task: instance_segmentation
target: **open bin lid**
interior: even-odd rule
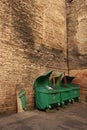
[[[59,73],[57,74],[53,77],[50,79],[50,82],[51,86],[59,86],[61,81],[61,78],[63,73]]]
[[[40,87],[44,87],[48,85],[49,85],[49,78],[52,73],[52,71],[50,71],[36,78],[36,80],[34,82],[34,88]]]
[[[54,77],[55,83],[56,84],[58,84],[61,79],[63,73],[59,73]],[[52,77],[51,81],[53,84],[53,80],[52,82],[53,78]]]
[[[65,84],[65,80],[66,80],[66,84],[71,84],[72,81],[75,77],[68,76],[64,76],[61,81],[62,84]]]

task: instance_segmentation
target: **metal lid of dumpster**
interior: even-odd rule
[[[71,84],[72,80],[76,77],[67,76],[64,76],[61,81],[61,83],[63,83],[64,85],[65,81],[66,79],[67,84]]]
[[[52,72],[53,71],[50,71],[46,73],[36,78],[36,79],[34,83],[34,87],[35,89],[39,87],[46,87],[48,85],[49,87],[49,78]]]
[[[64,84],[65,87],[72,87],[76,89],[76,88],[80,88],[80,85],[76,84]]]
[[[53,76],[50,80],[50,85],[56,88],[57,87],[59,87],[61,82],[61,78],[63,73],[60,73],[56,74],[56,76]]]

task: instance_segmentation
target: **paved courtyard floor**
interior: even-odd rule
[[[74,103],[69,105],[64,108],[59,108],[61,109],[55,112],[45,112],[37,110],[22,112],[23,113],[19,113],[8,115],[0,115],[0,130],[87,130],[87,103]]]

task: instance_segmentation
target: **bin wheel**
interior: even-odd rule
[[[80,102],[80,97],[78,97],[78,102]]]
[[[64,100],[61,104],[61,107],[64,108],[65,106]]]
[[[46,112],[50,113],[53,112],[57,112],[59,110],[55,109],[51,109],[47,108],[46,111]]]
[[[75,103],[74,102],[74,99],[71,99],[71,104]]]
[[[48,108],[47,107],[46,112],[50,112],[50,109]]]

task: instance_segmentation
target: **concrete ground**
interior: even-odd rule
[[[44,112],[37,110],[32,111],[28,111],[16,114],[8,115],[4,115],[2,116],[1,114],[0,119],[0,130],[87,130],[87,103],[74,103],[69,105],[65,108],[60,108],[60,110],[55,112]]]

